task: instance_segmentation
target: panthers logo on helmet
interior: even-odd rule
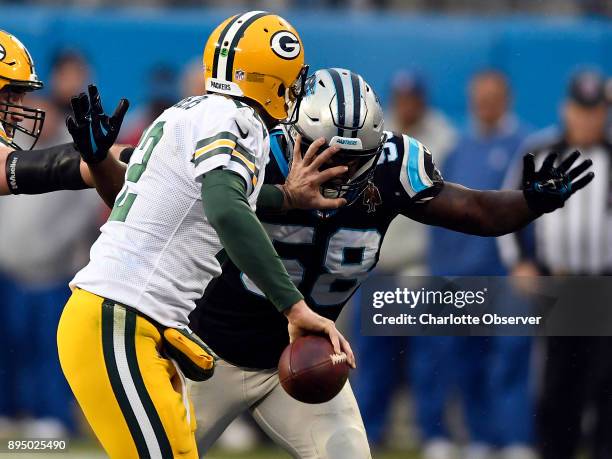
[[[272,36],[270,43],[272,49],[275,54],[283,59],[291,60],[296,58],[300,54],[301,48],[298,38],[292,33],[288,31],[279,31]]]

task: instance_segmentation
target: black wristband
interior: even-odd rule
[[[122,150],[119,156],[120,163],[121,162],[125,164],[128,164],[135,149],[135,147],[127,147]]]
[[[41,194],[61,190],[79,190],[89,188],[81,176],[80,167],[81,158],[79,152],[75,149],[73,143],[55,146],[45,149],[26,151],[17,150],[10,153],[7,158],[6,165],[6,177],[8,186],[12,194]]]

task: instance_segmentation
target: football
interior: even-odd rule
[[[312,404],[327,402],[337,395],[344,386],[348,377],[349,367],[345,353],[335,354],[331,343],[327,337],[308,335],[297,339],[286,347],[281,356],[278,367],[280,383],[284,389],[290,396],[299,401]]]

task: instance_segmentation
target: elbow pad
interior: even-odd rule
[[[90,188],[83,181],[80,171],[81,156],[71,143],[38,150],[24,151],[20,150],[14,151],[8,155],[6,163],[6,177],[8,186],[12,194],[41,194],[61,190],[78,190]]]

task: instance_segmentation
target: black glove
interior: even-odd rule
[[[73,139],[76,148],[85,162],[89,164],[95,164],[101,162],[107,157],[109,149],[116,142],[125,114],[129,107],[129,100],[121,99],[112,117],[108,117],[104,112],[98,90],[95,85],[88,85],[89,98],[84,92],[70,99],[74,116],[67,116],[66,125]]]
[[[534,154],[528,154],[524,156],[523,185],[523,193],[530,209],[539,214],[551,212],[563,206],[565,202],[572,194],[586,186],[594,178],[594,173],[590,172],[578,180],[573,181],[592,165],[592,161],[587,159],[571,170],[569,169],[580,155],[580,151],[573,151],[558,167],[554,166],[558,153],[550,153],[546,158],[540,170],[535,172]]]

